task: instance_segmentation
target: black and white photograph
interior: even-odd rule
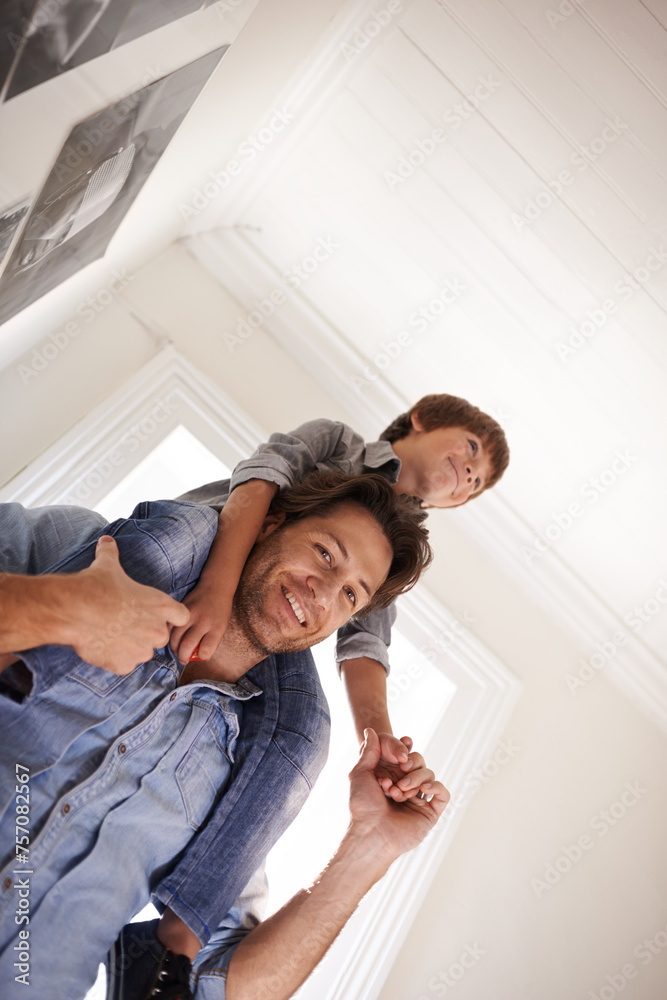
[[[32,204],[29,218],[0,279],[0,321],[7,318],[101,255],[203,86],[222,56],[224,50],[218,50],[129,96],[76,126],[69,135],[40,193]]]

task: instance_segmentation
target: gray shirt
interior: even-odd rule
[[[234,488],[252,479],[261,479],[275,483],[281,488],[293,485],[315,469],[336,470],[352,475],[376,472],[392,484],[397,481],[401,464],[389,442],[379,441],[368,444],[351,428],[343,423],[321,418],[303,424],[288,434],[273,433],[267,442],[260,445],[250,457],[237,465],[229,479],[204,485],[177,498],[210,506],[220,512]],[[391,637],[391,629],[396,617],[396,608],[392,604],[389,608],[375,611],[365,617],[350,621],[338,631],[336,662],[366,656],[380,662],[389,671],[388,648]]]

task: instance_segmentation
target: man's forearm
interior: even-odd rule
[[[158,589],[135,582],[123,570],[119,562],[117,545],[113,538],[104,536],[98,540],[94,559],[91,565],[75,573],[38,576],[0,574],[0,670],[12,661],[3,655],[45,644],[72,645],[82,660],[115,673],[128,673],[139,663],[151,658],[154,648],[160,648],[167,643],[171,624],[184,625],[190,616],[186,608]]]
[[[288,1000],[305,980],[322,958],[366,893],[386,872],[396,855],[388,853],[384,842],[373,830],[360,835],[351,827],[333,859],[311,888],[298,893],[276,913],[257,926],[239,945],[230,963],[227,982],[227,1000]]]
[[[75,589],[72,585],[72,578],[66,575],[37,577],[3,574],[0,578],[0,653],[10,653],[48,643],[61,644],[72,644],[75,636],[72,619],[72,603],[75,599]]]

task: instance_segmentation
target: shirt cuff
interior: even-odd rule
[[[360,632],[339,639],[336,648],[336,660],[340,675],[342,661],[364,657],[368,657],[377,661],[382,664],[388,676],[390,669],[387,646],[380,638],[369,633]]]

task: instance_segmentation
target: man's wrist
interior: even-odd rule
[[[399,854],[391,843],[378,829],[377,824],[353,820],[350,825],[329,867],[344,870],[353,877],[360,887],[364,886],[362,896],[384,876]]]

